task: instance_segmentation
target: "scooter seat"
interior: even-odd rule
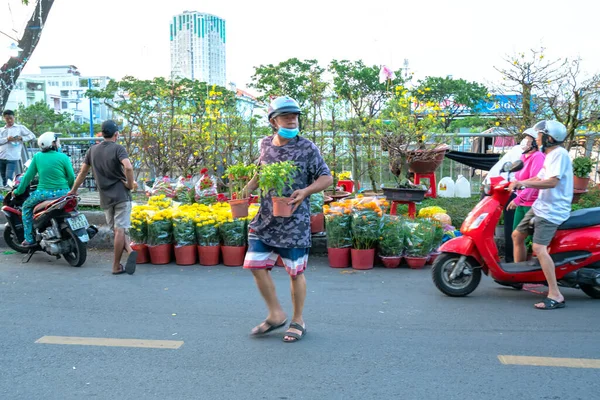
[[[60,197],[57,197],[49,199],[37,204],[34,209],[33,213],[36,214],[44,211],[53,204],[56,200],[62,198]]]
[[[558,228],[558,230],[565,230],[581,228],[597,225],[600,225],[600,207],[596,207],[594,208],[582,209],[572,212],[569,218],[562,224]]]

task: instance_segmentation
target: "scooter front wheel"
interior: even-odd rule
[[[4,240],[9,247],[16,251],[20,253],[26,254],[29,252],[29,248],[22,246],[18,238],[16,233],[13,231],[11,226],[7,224],[4,231],[3,236]]]
[[[462,255],[451,253],[442,253],[435,261],[432,268],[432,279],[437,288],[443,293],[452,297],[459,297],[466,296],[473,292],[479,284],[481,279],[481,268],[475,268],[474,263],[472,258],[466,258],[464,267],[462,272],[452,280],[450,276],[461,256]]]

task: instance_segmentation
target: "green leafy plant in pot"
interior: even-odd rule
[[[263,165],[260,167],[258,184],[263,196],[273,193],[278,196],[272,196],[273,206],[273,215],[277,217],[288,217],[292,215],[293,206],[287,204],[292,200],[283,196],[284,191],[289,188],[291,191],[294,180],[294,176],[299,168],[291,161],[284,161]]]
[[[591,158],[581,156],[583,157],[576,157],[573,161],[574,186],[574,190],[579,190],[583,191],[587,190],[590,178],[590,174],[593,168],[593,162]]]
[[[243,189],[252,178],[256,172],[257,168],[255,164],[247,165],[241,162],[227,168],[224,177],[228,179],[228,188],[229,186],[231,200],[229,201],[232,211],[233,218],[243,218],[248,216],[249,199],[244,197]]]

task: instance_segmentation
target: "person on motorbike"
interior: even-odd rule
[[[40,151],[34,155],[30,165],[13,195],[17,196],[23,193],[36,175],[39,175],[39,182],[36,189],[24,202],[22,208],[22,215],[24,230],[24,240],[21,246],[28,247],[36,244],[33,235],[33,211],[36,205],[43,201],[64,196],[68,193],[75,180],[75,176],[71,161],[67,155],[60,152],[60,143],[58,137],[59,133],[49,132],[44,132],[37,140]]]
[[[525,215],[513,233],[513,243],[515,250],[515,262],[525,261],[526,257],[525,239],[533,232],[533,250],[536,254],[546,278],[548,286],[548,296],[541,302],[534,305],[537,309],[545,310],[565,307],[565,300],[558,287],[556,277],[554,262],[549,254],[547,247],[551,242],[560,224],[567,220],[570,216],[573,193],[573,176],[572,163],[567,150],[561,145],[567,137],[566,127],[558,121],[544,120],[537,123],[533,128],[537,133],[537,144],[545,155],[545,159],[542,167],[537,176],[521,181],[516,179],[509,185],[509,190],[524,188],[539,189],[539,194],[531,208]]]
[[[523,132],[525,135],[520,144],[521,148],[523,152],[520,158],[524,165],[523,168],[515,173],[515,179],[519,181],[523,181],[537,176],[543,165],[545,158],[545,154],[540,151],[536,141],[537,137],[537,133],[533,128],[529,128]],[[511,201],[507,207],[509,209],[515,210],[512,229],[515,230],[525,215],[531,208],[533,204],[538,197],[539,193],[539,189],[529,188],[518,192],[515,199]]]

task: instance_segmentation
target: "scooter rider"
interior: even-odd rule
[[[525,239],[533,232],[533,250],[536,254],[548,283],[548,297],[542,302],[535,304],[535,308],[545,310],[565,307],[564,297],[559,290],[557,283],[554,263],[548,252],[547,247],[553,239],[559,225],[568,219],[570,215],[573,192],[573,177],[572,164],[567,150],[561,146],[567,136],[566,126],[557,121],[545,120],[537,123],[533,128],[537,133],[537,143],[546,157],[542,168],[537,176],[523,181],[514,181],[509,185],[509,190],[524,188],[540,189],[539,196],[512,234],[515,253],[515,262],[525,261],[526,257]]]
[[[13,192],[15,197],[22,194],[36,175],[39,174],[39,182],[36,189],[24,202],[22,208],[23,223],[25,240],[23,241],[22,246],[27,247],[35,245],[35,241],[33,235],[33,210],[37,204],[45,200],[63,196],[67,194],[75,179],[74,171],[69,157],[60,151],[60,143],[58,137],[59,133],[49,132],[44,132],[38,139],[38,145],[41,151],[35,154],[30,165],[16,190]]]

